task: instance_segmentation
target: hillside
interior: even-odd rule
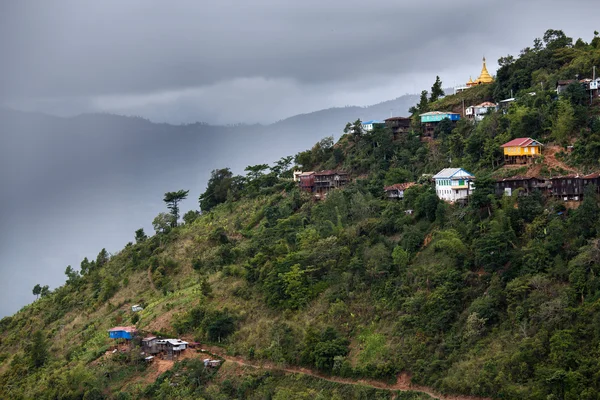
[[[0,184],[4,190],[0,220],[4,226],[13,226],[11,233],[0,240],[0,264],[8,269],[6,278],[0,285],[0,291],[8,293],[0,307],[0,317],[12,314],[32,299],[30,292],[36,274],[53,288],[64,283],[63,271],[66,265],[79,263],[82,258],[97,253],[99,244],[113,253],[128,241],[129,232],[142,225],[150,231],[152,219],[162,207],[160,196],[168,188],[186,187],[195,189],[194,199],[183,203],[183,208],[197,208],[196,199],[210,176],[211,170],[225,166],[240,174],[246,166],[275,160],[301,151],[327,135],[339,137],[345,123],[359,116],[381,118],[388,116],[391,107],[404,116],[415,97],[406,95],[386,103],[384,108],[380,105],[331,109],[294,117],[269,125],[212,126],[205,124],[174,125],[155,123],[140,118],[103,114],[90,114],[68,118],[0,109],[0,129],[2,136],[0,147]],[[19,269],[8,267],[19,264]]]
[[[586,66],[600,54],[600,39],[575,43],[550,30],[536,46],[501,66],[495,84],[467,96],[490,96],[497,102],[508,86],[520,94],[506,112],[492,112],[476,125],[464,120],[453,127],[441,122],[432,142],[421,141],[417,125],[395,141],[387,127],[363,133],[359,124],[351,125],[337,143],[327,138],[290,159],[247,168],[244,177],[224,168],[213,172],[200,199],[202,213],[188,212],[176,227],[167,213],[154,220],[155,234],[131,233],[133,241],[113,256],[102,250],[95,260],[84,259],[79,268],[66,270],[67,283],[55,290],[41,290],[41,297],[14,315],[0,320],[0,398],[19,398],[304,399],[532,399],[597,399],[600,395],[600,323],[598,311],[600,292],[600,206],[597,188],[590,184],[576,207],[566,207],[562,199],[535,191],[527,195],[495,196],[494,177],[521,173],[562,174],[563,167],[576,172],[597,171],[600,124],[597,105],[586,103],[576,83],[560,96],[551,91],[532,92],[542,68],[549,77],[561,77],[577,65]],[[115,342],[106,331],[112,327],[134,325],[142,336],[178,337],[198,346],[185,350],[178,362],[145,362],[137,340],[113,353]],[[422,176],[457,165],[476,174],[476,188],[465,205],[441,202],[430,182]],[[345,170],[354,179],[342,189],[329,192],[320,202],[291,180],[292,168]],[[504,166],[500,144],[523,135],[542,140],[552,152],[536,163],[515,169]],[[420,183],[406,189],[402,202],[385,199],[383,185],[413,181]],[[460,104],[465,94],[440,99],[431,106]],[[201,361],[208,357],[224,361],[219,368],[206,368]],[[137,303],[144,308],[137,313],[130,308]],[[564,57],[576,48],[576,58]]]

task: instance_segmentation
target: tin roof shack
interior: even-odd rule
[[[583,179],[581,179],[579,175],[567,175],[565,176],[555,177],[551,179],[551,192],[553,196],[561,198],[565,201],[573,200],[577,201],[581,200],[583,192]]]
[[[160,351],[157,344],[158,338],[154,336],[150,336],[142,339],[142,351],[149,354],[156,354],[160,352]]]
[[[205,367],[215,368],[219,367],[222,361],[220,360],[213,359],[207,358],[208,359],[204,359],[203,362]]]
[[[109,337],[113,339],[119,339],[132,340],[137,332],[135,326],[118,326],[108,330]]]
[[[386,194],[387,199],[403,199],[404,197],[404,191],[410,187],[415,185],[415,183],[413,182],[409,182],[407,183],[402,183],[396,184],[389,186],[384,187],[384,190]]]
[[[315,181],[315,172],[311,171],[309,172],[305,172],[299,175],[298,178],[299,182],[300,190],[306,192],[311,193],[314,191]]]
[[[460,114],[452,112],[431,111],[431,112],[420,114],[420,118],[422,127],[422,135],[421,140],[425,141],[429,141],[434,139],[434,133],[435,129],[440,122],[446,119],[448,119],[454,126],[459,119],[460,121]]]
[[[347,183],[349,179],[347,172],[328,170],[314,173],[314,192],[316,193],[316,197],[320,198],[324,197],[332,190],[338,188],[344,187]]]
[[[181,352],[186,350],[188,343],[179,339],[158,339],[156,343],[159,350],[166,353],[167,359],[171,359],[178,356]]]
[[[385,125],[390,128],[393,134],[393,139],[398,139],[402,135],[409,133],[410,127],[411,119],[407,117],[392,117],[385,120]]]

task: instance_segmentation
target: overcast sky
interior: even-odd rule
[[[507,0],[502,1],[306,0],[299,1],[177,0],[163,1],[141,0],[20,0],[0,2],[0,106],[70,117],[87,111],[142,116],[156,122],[184,123],[200,121],[216,124],[247,123],[269,123],[294,115],[336,106],[373,104],[430,88],[438,74],[447,88],[479,76],[482,56],[486,56],[490,73],[495,75],[498,57],[518,53],[549,29],[563,29],[568,36],[589,41],[598,29],[597,1]],[[278,148],[247,149],[234,156],[225,149],[208,149],[205,140],[199,145],[206,156],[187,156],[185,165],[175,166],[165,161],[164,177],[139,167],[134,160],[149,160],[149,166],[164,152],[163,144],[133,153],[140,145],[125,146],[126,136],[120,128],[96,127],[93,145],[85,141],[90,134],[89,124],[77,130],[76,120],[66,125],[77,133],[78,145],[68,141],[56,144],[55,135],[45,131],[43,118],[29,127],[28,133],[36,133],[17,144],[16,135],[27,130],[22,120],[12,130],[0,118],[0,145],[6,150],[0,160],[0,240],[0,317],[13,312],[33,298],[30,291],[34,283],[50,284],[53,288],[63,283],[66,264],[78,265],[83,256],[94,257],[103,246],[117,252],[141,225],[151,232],[150,221],[164,207],[160,199],[166,190],[192,189],[189,207],[194,207],[212,168],[239,166],[270,161],[311,146],[314,137],[303,137],[306,143],[293,143],[282,131]],[[105,155],[91,166],[88,158],[102,149]],[[51,122],[60,133],[61,122]],[[112,140],[103,134],[110,130]],[[316,126],[311,133],[320,134]]]
[[[490,72],[494,75],[500,55],[515,54],[549,28],[562,29],[570,36],[591,40],[594,29],[600,28],[590,13],[598,6],[595,1],[510,0],[487,2],[479,0],[433,1],[376,0],[307,0],[297,1],[235,0],[201,1],[101,0],[93,1],[71,0],[38,1],[18,0],[0,4],[0,103],[15,108],[67,115],[93,111],[102,111],[143,116],[152,120],[176,123],[202,121],[212,123],[271,122],[299,113],[335,106],[371,104],[430,87],[438,73],[447,87],[479,75],[482,55],[488,58]]]

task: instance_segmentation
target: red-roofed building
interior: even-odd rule
[[[543,145],[539,142],[530,138],[516,138],[502,145],[504,152],[505,163],[510,164],[525,164],[530,162],[535,157],[541,155],[541,149]]]
[[[394,185],[384,187],[384,190],[388,199],[403,199],[404,197],[404,191],[410,187],[415,185],[415,183],[413,182],[409,182],[405,183],[393,184]]]

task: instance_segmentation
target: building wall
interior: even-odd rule
[[[538,146],[526,146],[522,147],[504,147],[504,156],[530,156],[537,155],[541,154],[540,147]]]

